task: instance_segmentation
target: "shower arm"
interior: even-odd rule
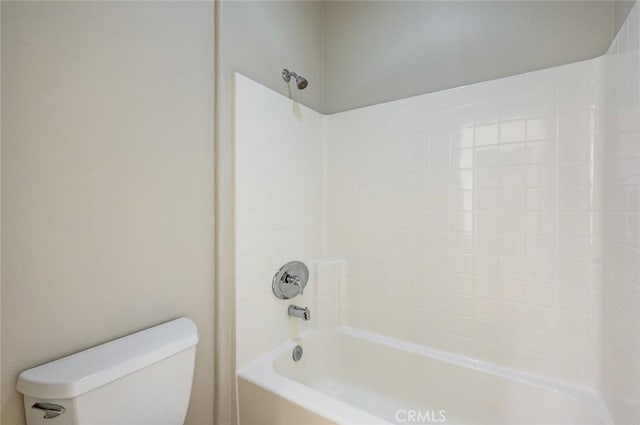
[[[290,82],[292,77],[293,77],[296,83],[297,89],[302,90],[306,88],[308,84],[308,80],[301,76],[285,68],[285,69],[282,70],[282,77],[284,81],[288,83]]]

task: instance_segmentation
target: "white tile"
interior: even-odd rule
[[[526,166],[526,186],[530,188],[551,188],[556,186],[557,177],[557,171],[558,165],[550,163],[546,163],[544,164],[533,164]]]
[[[556,135],[557,129],[557,125],[555,116],[536,116],[527,118],[526,125],[526,139],[529,141],[540,140],[554,138]]]
[[[429,143],[430,151],[442,150],[446,150],[450,149],[451,145],[450,138],[450,134],[449,130],[445,129],[446,130],[436,130],[429,133]]]
[[[525,143],[514,144],[504,145],[500,146],[500,166],[511,166],[522,165],[526,163],[526,154],[527,152]]]
[[[323,168],[319,161],[322,151],[321,115],[302,106],[297,116],[283,97],[243,77],[236,79],[238,91],[236,106],[236,179],[237,183],[236,224],[236,263],[238,279],[236,283],[237,303],[237,363],[241,365],[278,345],[287,338],[287,319],[282,313],[286,307],[272,295],[269,282],[273,275],[284,262],[296,259],[307,260],[320,257],[320,224],[322,217],[317,195],[321,190]],[[334,281],[327,278],[317,279],[314,272],[316,263],[306,261],[314,273],[303,298],[313,297],[307,290],[335,293]],[[272,167],[284,158],[290,166],[285,168]],[[270,119],[265,118],[263,113],[255,112],[270,110]],[[327,266],[322,270],[329,275],[331,267]],[[291,172],[296,175],[296,179],[290,179]],[[259,331],[257,324],[265,328]]]
[[[548,93],[553,94],[557,91],[558,75],[558,69],[556,68],[543,69],[545,70],[536,71],[526,74],[526,80],[527,96],[530,97],[540,96],[542,94],[546,94]]]
[[[498,191],[499,197],[499,210],[502,212],[521,212],[526,210],[526,191],[519,187],[522,182],[516,182],[511,185],[513,186],[506,185],[506,188],[502,188]],[[522,179],[522,175],[517,175],[518,178]]]
[[[516,120],[520,120],[525,118],[527,114],[527,97],[519,95],[514,95],[510,94],[509,97],[504,98],[500,100],[500,121]]]
[[[451,164],[452,168],[456,168],[463,169],[473,168],[473,161],[474,149],[453,149],[451,157]]]
[[[488,122],[490,123],[476,125],[475,130],[475,145],[478,146],[494,145],[499,143],[499,124],[496,122]]]
[[[296,256],[301,249],[317,260],[326,255],[343,257],[347,268],[345,279],[332,281],[332,266],[319,273],[316,285],[317,304],[332,313],[318,313],[319,327],[338,322],[330,319],[339,316],[346,324],[479,357],[575,383],[598,382],[598,352],[584,351],[574,359],[575,368],[564,367],[576,344],[559,345],[556,340],[561,324],[558,317],[562,311],[596,318],[601,255],[596,248],[601,232],[599,173],[597,120],[597,68],[591,60],[575,64],[478,84],[457,90],[435,93],[325,117],[326,165],[296,144],[295,133],[287,131],[287,111],[282,108],[276,127],[262,134],[282,135],[282,143],[239,147],[238,153],[250,156],[242,163],[251,164],[238,179],[242,209],[251,208],[254,213],[238,212],[238,224],[244,238],[238,245],[249,252],[243,258],[243,266],[258,254],[270,261]],[[606,229],[626,243],[613,256],[624,280],[640,274],[633,266],[640,246],[633,238],[640,223],[629,211],[640,211],[640,190],[626,188],[640,176],[640,141],[636,150],[631,139],[609,146],[608,161],[616,160],[610,196],[621,209]],[[294,167],[300,178],[291,180],[290,171],[267,167],[263,158],[281,154],[286,147],[304,162]],[[276,267],[267,262],[263,278],[243,276],[242,285],[262,285]],[[611,121],[632,129],[633,115],[631,106]],[[306,235],[281,237],[273,254],[269,241],[284,230]],[[290,215],[288,199],[299,196],[304,207]],[[323,193],[314,185],[325,185],[326,206],[309,194]],[[265,348],[278,334],[268,333],[256,346]],[[264,315],[265,325],[277,326],[279,322]],[[261,128],[273,126],[265,119],[260,119]],[[262,132],[246,130],[248,139]],[[288,252],[290,243],[301,245]]]
[[[508,167],[501,167],[499,171],[499,184],[500,188],[520,188],[524,192],[523,188],[526,186],[527,180],[527,169],[523,166],[512,166]]]
[[[468,148],[474,146],[474,126],[468,126],[466,127],[461,127],[453,129],[451,133],[451,143],[453,147],[460,148]]]
[[[475,174],[474,187],[477,189],[494,189],[498,188],[499,184],[499,168],[475,168]]]
[[[475,191],[475,209],[478,211],[497,211],[499,207],[499,203],[498,190],[494,189],[480,189]]]
[[[526,120],[523,118],[519,119],[510,121],[502,121],[500,124],[500,143],[507,143],[522,142],[526,140]]]
[[[526,283],[521,280],[502,278],[499,281],[499,299],[502,301],[518,303],[525,303],[525,287]]]
[[[527,143],[527,163],[531,164],[550,163],[556,161],[556,144],[555,139],[548,139],[546,140],[535,141]]]
[[[481,319],[487,320],[498,321],[498,303],[496,300],[480,298],[474,298],[474,317]]]
[[[490,147],[480,147],[475,149],[474,156],[475,162],[475,166],[480,168],[489,167],[497,167],[500,163],[500,146],[492,146]]]
[[[593,182],[593,165],[588,161],[578,161],[580,162],[560,163],[558,167],[558,183],[560,187],[587,186],[591,186]]]
[[[595,153],[594,151],[595,147],[593,142],[593,138],[587,135],[573,138],[566,138],[558,140],[558,149],[559,161],[565,162],[584,161],[591,159]]]
[[[432,171],[435,170],[446,170],[450,168],[451,161],[450,152],[449,150],[432,150],[428,156],[429,161],[428,166],[426,170]]]

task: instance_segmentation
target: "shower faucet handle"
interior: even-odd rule
[[[299,261],[293,261],[286,264],[279,269],[274,276],[272,282],[272,289],[277,298],[284,299],[289,299],[299,295],[303,295],[305,286],[308,283],[309,273],[307,266],[303,263]]]
[[[300,276],[294,276],[286,274],[286,279],[285,277],[286,283],[287,283],[296,287],[297,287],[299,295],[303,295],[304,288],[305,287],[301,284],[302,280]]]

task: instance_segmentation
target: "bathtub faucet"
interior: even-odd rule
[[[290,305],[288,308],[288,315],[302,319],[306,321],[310,320],[310,316],[311,316],[310,310],[306,307],[301,307],[294,305]]]

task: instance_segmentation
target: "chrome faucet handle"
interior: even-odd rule
[[[288,275],[287,273],[286,279],[286,283],[290,284],[298,288],[298,293],[303,296],[304,287],[301,283],[302,280],[300,276],[296,276]]]
[[[308,282],[309,276],[309,271],[305,264],[299,261],[293,261],[282,266],[274,276],[272,282],[272,289],[275,295],[280,299],[290,299],[298,295],[303,295],[304,289]]]

